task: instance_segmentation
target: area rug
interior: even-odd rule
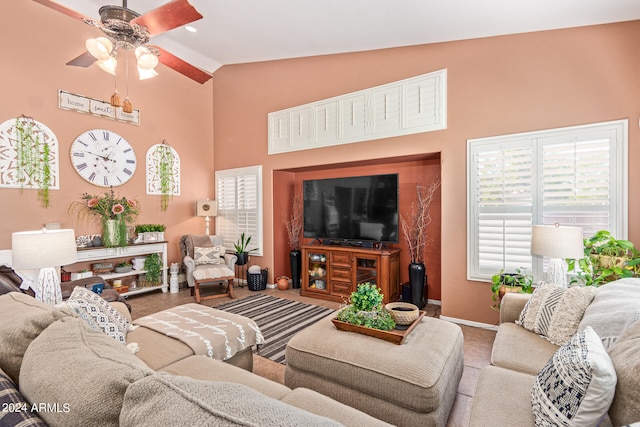
[[[214,308],[245,316],[255,321],[259,326],[265,340],[264,344],[259,346],[257,354],[281,364],[286,364],[285,355],[285,347],[290,338],[301,330],[313,324],[322,318],[335,311],[331,309],[302,303],[290,300],[267,295],[257,294],[235,301],[216,306]]]

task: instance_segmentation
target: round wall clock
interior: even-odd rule
[[[114,132],[102,129],[92,129],[81,134],[73,141],[70,152],[72,164],[79,175],[90,183],[102,187],[119,186],[130,180],[135,172],[137,163],[134,150],[126,139]]]

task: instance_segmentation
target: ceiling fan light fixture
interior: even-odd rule
[[[139,67],[138,65],[139,80],[144,80],[149,79],[155,77],[159,75],[153,68],[149,69]]]
[[[137,64],[138,68],[147,69],[147,70],[155,68],[159,62],[158,57],[151,52],[147,47],[143,46],[139,46],[135,49],[135,53],[137,60]]]
[[[87,39],[85,44],[88,51],[92,56],[99,60],[105,60],[109,58],[111,53],[113,49],[113,43],[108,38],[104,37],[100,37],[96,38]]]
[[[117,61],[114,57],[110,56],[106,59],[97,61],[96,64],[104,71],[110,74],[115,76],[116,74],[117,65]]]

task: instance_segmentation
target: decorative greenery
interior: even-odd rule
[[[351,293],[350,300],[351,304],[340,311],[337,316],[337,320],[359,326],[363,326],[375,329],[384,330],[391,330],[395,328],[396,324],[391,315],[384,307],[382,303],[384,296],[376,285],[367,282],[359,285],[355,291]]]
[[[117,264],[117,267],[129,267],[133,265],[127,262],[122,262]]]
[[[510,292],[528,293],[532,293],[533,289],[533,276],[525,273],[523,269],[518,268],[515,273],[505,273],[503,268],[499,273],[492,276],[491,281],[492,300],[499,303],[491,308],[499,309],[500,305],[500,301],[504,293],[508,292],[504,287],[511,288]]]
[[[303,204],[301,192],[295,192],[292,204],[291,214],[289,219],[285,220],[285,223],[287,231],[289,244],[292,251],[296,250],[300,250],[300,237],[303,226]]]
[[[50,165],[51,155],[49,144],[40,139],[40,131],[37,124],[33,118],[22,115],[21,117],[16,119],[15,127],[16,133],[17,169],[16,174],[21,190],[24,189],[24,183],[30,180],[38,187],[38,197],[43,207],[47,208],[50,204],[49,193],[49,188],[51,180],[51,169]]]
[[[163,265],[160,257],[158,253],[153,253],[146,257],[144,263],[144,268],[146,271],[146,278],[148,282],[156,284],[160,282],[160,277]]]
[[[402,214],[400,217],[402,230],[408,247],[411,263],[424,263],[425,249],[429,241],[429,237],[427,233],[427,228],[431,221],[430,210],[430,206],[436,191],[440,185],[440,179],[436,178],[429,186],[424,186],[419,183],[416,187],[417,197],[416,201],[412,203],[411,215],[407,220]]]
[[[255,251],[259,248],[255,248],[247,250],[249,244],[251,240],[251,236],[246,236],[245,238],[245,234],[246,233],[242,232],[238,240],[234,245],[234,246],[236,253],[248,253],[254,251]]]
[[[163,232],[166,230],[166,226],[162,224],[139,224],[135,226],[135,231],[138,235],[139,234],[147,232]]]
[[[175,157],[174,156],[171,148],[164,139],[162,143],[155,151],[155,154],[158,166],[158,171],[160,184],[161,198],[161,211],[166,211],[168,207],[170,197],[173,197],[174,181],[174,176],[173,174]]]
[[[578,260],[568,259],[569,271],[576,271],[576,275],[571,279],[571,283],[579,283],[589,286],[599,286],[621,278],[640,277],[640,252],[635,248],[633,243],[627,240],[619,240],[613,237],[608,230],[600,230],[591,237],[584,239],[584,253],[585,257]],[[579,268],[576,270],[576,261]]]

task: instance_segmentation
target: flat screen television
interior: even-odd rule
[[[398,243],[398,174],[377,175],[311,180],[303,180],[304,220],[304,237],[349,242],[369,241]]]

